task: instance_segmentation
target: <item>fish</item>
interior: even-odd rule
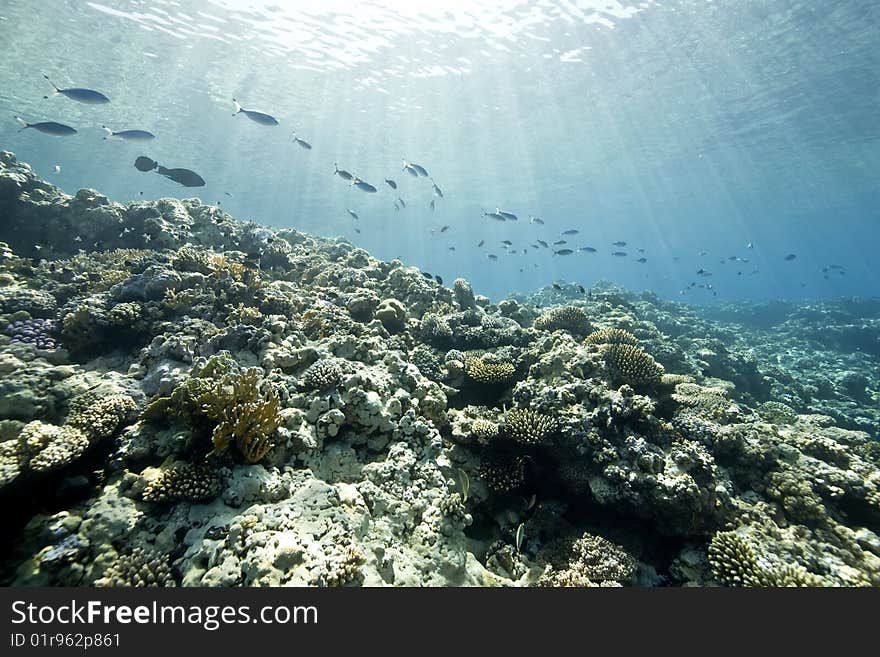
[[[753,243],[751,242],[749,242],[746,248],[751,250],[752,249],[754,248]]]
[[[134,166],[140,171],[144,172],[152,170],[156,168],[157,164],[155,161],[145,156],[139,156],[135,161]]]
[[[295,131],[292,135],[292,139],[294,143],[307,150],[311,150],[312,148],[311,144],[297,137]]]
[[[569,255],[573,253],[573,250],[566,248],[565,249],[561,249],[556,251],[554,251],[554,255],[558,255],[563,256]]]
[[[613,256],[619,257],[623,257],[627,256],[627,253],[622,251],[615,251],[610,254]]]
[[[487,254],[487,258],[494,261],[498,259],[498,256],[493,254]]]
[[[524,535],[524,524],[520,523],[517,529],[515,538],[516,544],[516,552],[520,554]]]
[[[783,258],[787,261],[791,261],[795,260],[797,256],[796,255],[796,254],[791,253],[793,254],[789,254]]]
[[[712,276],[712,273],[707,270],[701,268],[696,271],[697,275],[706,276]]]
[[[356,233],[360,234],[361,232],[362,231],[358,228],[356,228],[354,229]]]
[[[404,171],[414,177],[418,177],[419,173],[415,167],[414,167],[404,159],[403,162],[403,167],[402,171]]]
[[[450,246],[446,248],[450,251],[455,251],[456,249],[456,247],[454,246]]]
[[[206,184],[205,180],[198,174],[191,170],[183,168],[176,168],[170,169],[158,164],[157,162],[145,156],[139,156],[135,161],[134,166],[140,171],[145,172],[154,170],[159,174],[185,187],[200,187]]]
[[[376,187],[358,178],[353,178],[352,185],[363,191],[370,193],[375,193],[378,191]]]
[[[542,240],[538,239],[537,242],[539,244],[543,247],[545,248],[549,248],[549,247],[548,243]]]
[[[480,241],[477,245],[478,248],[483,246],[485,244],[485,240],[480,240]]]
[[[509,212],[502,211],[498,208],[495,209],[496,214],[501,215],[506,220],[515,221],[519,220],[518,219],[517,215]]]
[[[614,246],[620,247],[624,247],[628,244],[624,241],[616,241],[611,244]]]
[[[565,235],[575,235],[579,233],[579,229],[569,229],[564,231],[560,234]]]
[[[441,198],[443,197],[443,195],[442,191],[433,180],[433,178],[431,178],[431,180],[433,188],[433,193],[437,196]]]
[[[390,179],[385,179],[384,182],[391,188],[396,190],[397,188],[397,184],[394,180]]]
[[[557,290],[561,291],[563,289],[562,286],[557,283],[552,283],[552,287]]]
[[[242,113],[255,122],[265,125],[271,126],[278,125],[279,121],[274,117],[268,114],[258,111],[245,109],[239,104],[237,100],[233,98],[234,107],[235,111],[233,116]]]
[[[537,244],[531,244],[530,247],[535,249],[539,249],[541,247]]]
[[[597,249],[593,247],[589,246],[584,246],[577,249],[580,251],[591,253],[596,253]]]
[[[647,262],[647,258],[643,256],[637,259],[636,262],[643,263]]]
[[[407,165],[416,171],[417,175],[424,177],[429,177],[429,175],[425,168],[417,164],[411,162]]]
[[[432,199],[429,204],[429,207],[432,212],[435,210],[435,201]]]
[[[69,126],[59,123],[51,121],[32,123],[28,123],[20,117],[16,116],[16,120],[22,125],[21,131],[31,128],[43,133],[55,136],[66,136],[76,134],[77,130]]]
[[[450,227],[449,225],[445,225],[441,227],[440,232],[442,233],[447,231]]]
[[[553,245],[562,245],[567,244],[567,241],[565,240],[558,240],[553,242]]]
[[[53,168],[54,173],[59,174],[61,173],[61,166],[59,165],[55,165]]]
[[[402,208],[406,208],[406,204],[403,200],[403,199],[399,197],[398,200],[399,203]]]
[[[640,253],[644,253],[645,251],[645,249],[643,248],[639,248],[636,250]]]
[[[581,285],[579,283],[576,287],[578,291],[582,294],[586,293],[586,291],[584,287]]]
[[[356,220],[360,219],[359,218],[357,214],[353,211],[349,209],[347,209],[348,214]]]
[[[546,223],[541,219],[536,217],[530,216],[530,223],[532,224],[536,224],[543,225]]]
[[[423,271],[421,273],[423,276],[424,277],[429,280],[433,279],[433,277],[430,273]]]
[[[506,218],[502,214],[495,212],[489,213],[491,212],[484,212],[482,215],[498,221],[506,221]]]
[[[75,88],[61,89],[52,83],[46,74],[42,75],[53,88],[52,96],[59,95],[63,95],[76,101],[88,104],[102,104],[110,102],[110,99],[102,93],[94,90],[82,88]],[[44,98],[49,98],[49,96],[44,96]]]
[[[443,285],[443,279],[439,275],[435,275],[434,278],[438,284]]]
[[[335,169],[334,174],[347,181],[350,181],[354,179],[354,176],[349,172],[345,170],[339,169],[337,164],[335,162],[334,165]]]
[[[524,255],[528,252],[526,248],[524,248],[523,247],[522,252]]]
[[[504,240],[503,239],[502,244],[509,246],[512,245],[512,241],[508,240]]]
[[[104,139],[111,137],[116,137],[128,141],[148,141],[153,139],[156,137],[153,133],[143,130],[136,129],[119,131],[114,131],[110,129],[105,125],[102,125],[102,129],[106,132]]]

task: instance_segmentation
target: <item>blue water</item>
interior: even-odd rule
[[[447,279],[465,275],[482,292],[495,297],[565,279],[588,285],[599,278],[689,301],[879,295],[877,248],[880,241],[880,4],[868,1],[796,2],[785,0],[626,2],[406,2],[116,1],[93,2],[4,0],[0,7],[0,144],[68,192],[92,186],[118,201],[197,195],[243,219],[325,235],[341,235],[382,258],[397,257]],[[209,182],[192,191],[132,165],[137,155],[148,155],[167,167],[191,167]],[[45,72],[59,85],[97,88],[112,99],[108,105],[83,105],[62,97],[46,98]],[[539,238],[551,243],[570,227],[581,231],[566,247],[593,246],[599,251],[559,256],[529,247]],[[16,113],[29,121],[55,120],[78,128],[78,135],[60,138],[17,129]],[[152,130],[158,138],[145,145],[102,139],[101,126]],[[431,184],[400,171],[403,157],[425,166],[445,193],[430,212]],[[380,188],[373,196],[349,187],[332,174],[334,161]],[[232,98],[280,119],[270,128],[232,114]],[[481,216],[496,207],[519,214],[519,222],[496,222]],[[315,147],[307,152],[290,141],[293,130]],[[627,241],[626,257],[611,256],[615,240]],[[386,176],[399,182],[398,193],[384,186]],[[408,203],[399,213],[392,208],[398,195]],[[514,255],[501,249],[501,240],[513,241]],[[545,219],[545,226],[527,223],[529,214]],[[846,268],[823,273],[829,263]]]

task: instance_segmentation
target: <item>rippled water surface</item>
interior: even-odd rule
[[[878,294],[877,260],[880,153],[880,7],[876,2],[708,1],[435,2],[46,1],[5,0],[1,5],[0,143],[68,191],[92,186],[119,200],[196,195],[242,218],[347,238],[383,258],[397,257],[449,279],[462,274],[492,296],[530,289],[560,279],[588,284],[600,278],[693,301]],[[165,166],[194,168],[207,180],[207,187],[190,190],[131,166],[137,155],[148,155]],[[96,88],[111,97],[109,105],[83,105],[62,97],[48,98],[44,73],[60,85]],[[64,139],[19,129],[13,117],[70,124],[80,132]],[[153,131],[158,139],[145,145],[103,139],[102,123],[116,130],[138,128]],[[232,114],[232,99],[278,117],[279,126],[264,126]],[[332,175],[335,162],[380,188],[376,195],[359,192]],[[425,166],[445,195],[433,197],[431,183],[400,171],[403,157]],[[498,208],[518,214],[519,222],[492,221],[481,214]],[[292,132],[314,145],[310,152],[291,143]],[[400,183],[395,193],[382,182],[385,177]],[[546,224],[529,224],[528,215],[540,216]],[[398,196],[407,207],[393,210]]]

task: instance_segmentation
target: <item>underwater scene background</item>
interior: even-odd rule
[[[880,586],[880,304],[876,266],[880,114],[878,6],[867,2],[309,2],[128,2],[1,2],[0,121],[0,500],[7,512],[0,552],[0,583],[18,586]]]

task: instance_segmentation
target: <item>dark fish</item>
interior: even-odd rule
[[[360,219],[359,218],[357,214],[351,210],[349,209],[347,209],[348,214],[356,220]]]
[[[353,178],[352,185],[363,191],[370,193],[376,193],[378,188],[358,178]]]
[[[564,256],[569,255],[573,253],[573,250],[565,248],[566,249],[561,249],[557,251],[554,251],[554,254],[557,255]]]
[[[361,232],[362,231],[358,228],[356,228],[354,229],[356,233],[360,234]]]
[[[224,194],[231,197],[232,195],[232,194],[228,192],[224,192]]]
[[[564,288],[557,283],[552,283],[552,287],[557,290],[561,291]]]
[[[242,113],[252,120],[263,125],[278,125],[279,121],[274,117],[268,114],[258,111],[245,109],[233,98],[234,107],[235,111],[233,116]]]
[[[46,122],[41,122],[30,124],[25,121],[16,115],[16,119],[22,126],[22,130],[32,128],[43,133],[55,136],[66,136],[74,134],[77,132],[74,128],[60,123],[50,121]]]
[[[429,204],[429,207],[432,212],[435,210],[435,201],[432,199]]]
[[[647,258],[645,257],[641,257],[636,260],[636,261],[640,263],[644,263],[647,262]]]
[[[339,169],[336,163],[334,163],[335,170],[334,174],[347,181],[350,181],[354,179],[354,177],[349,171]]]
[[[624,257],[627,256],[627,253],[622,251],[616,251],[611,253],[612,256],[620,257]]]
[[[384,181],[387,185],[393,189],[397,189],[397,184],[394,180],[390,179],[385,179],[385,181]]]
[[[554,245],[562,245],[567,244],[567,241],[565,240],[558,240],[553,242]]]
[[[487,254],[487,258],[491,260],[497,260],[498,258],[498,256],[493,254]]]
[[[593,247],[588,246],[584,246],[579,248],[580,251],[591,253],[596,253],[597,249]]]
[[[433,188],[433,193],[437,196],[442,198],[443,194],[441,190],[433,180],[432,178],[431,180]]]
[[[424,177],[429,177],[428,172],[421,166],[417,164],[411,162],[407,165],[416,171],[417,175]]]
[[[445,225],[441,227],[440,232],[442,233],[447,231],[450,227],[449,225]]]
[[[542,225],[544,225],[545,222],[541,219],[536,217],[530,217],[530,223]]]
[[[48,76],[43,76],[53,88],[52,96],[60,94],[77,101],[88,104],[101,104],[110,102],[108,97],[98,91],[82,88],[78,88],[60,89],[52,83]],[[48,98],[48,95],[43,98]]]
[[[480,240],[480,241],[477,245],[478,248],[483,246],[485,244],[485,240]]]
[[[434,278],[438,284],[443,285],[443,279],[439,275],[435,275]]]
[[[639,248],[636,250],[640,253],[644,253],[645,251],[645,249],[643,248]]]
[[[506,221],[506,218],[501,214],[496,212],[490,213],[485,211],[482,215],[498,221]]]
[[[523,254],[527,254],[528,252],[526,248],[523,248],[522,251]]]
[[[616,241],[611,244],[614,246],[620,247],[624,247],[628,244],[624,241]]]
[[[105,125],[101,125],[106,134],[104,138],[115,137],[128,141],[146,141],[154,139],[155,135],[147,131],[135,129],[131,130],[113,131]]]
[[[431,280],[433,277],[430,273],[423,271],[421,273],[426,279]]]
[[[450,246],[448,247],[447,247],[449,251],[455,251],[456,249],[456,247],[454,246]]]
[[[584,294],[586,291],[584,287],[581,285],[579,284],[576,286],[578,291],[582,294]]]
[[[152,170],[157,167],[157,163],[153,160],[145,156],[139,156],[135,161],[134,166],[140,171],[144,172]]]
[[[506,220],[515,221],[519,220],[518,219],[517,215],[508,212],[502,211],[496,207],[496,213],[502,216]]]
[[[698,269],[696,273],[699,275],[704,276],[712,276],[712,273],[707,270],[706,270],[702,268]]]
[[[535,244],[531,244],[530,247],[535,249],[539,249],[540,247],[539,245]]]
[[[404,202],[402,198],[401,199],[399,196],[398,201],[403,209],[404,208],[406,207],[406,203]]]
[[[579,230],[575,229],[571,229],[564,231],[560,234],[565,235],[574,235],[579,233]]]
[[[179,168],[169,169],[157,164],[156,171],[161,175],[168,178],[173,181],[178,183],[185,187],[200,187],[206,184],[203,178],[193,171],[185,168]]]
[[[502,244],[509,246],[512,245],[512,242],[509,240],[504,240],[503,239]]]
[[[307,150],[311,150],[312,148],[311,144],[297,137],[295,131],[292,135],[292,140],[298,145],[303,148]]]
[[[538,239],[537,241],[541,246],[545,248],[549,248],[549,247],[548,243],[542,240]]]
[[[785,258],[786,261],[791,261],[796,259],[796,254],[788,254]]]

